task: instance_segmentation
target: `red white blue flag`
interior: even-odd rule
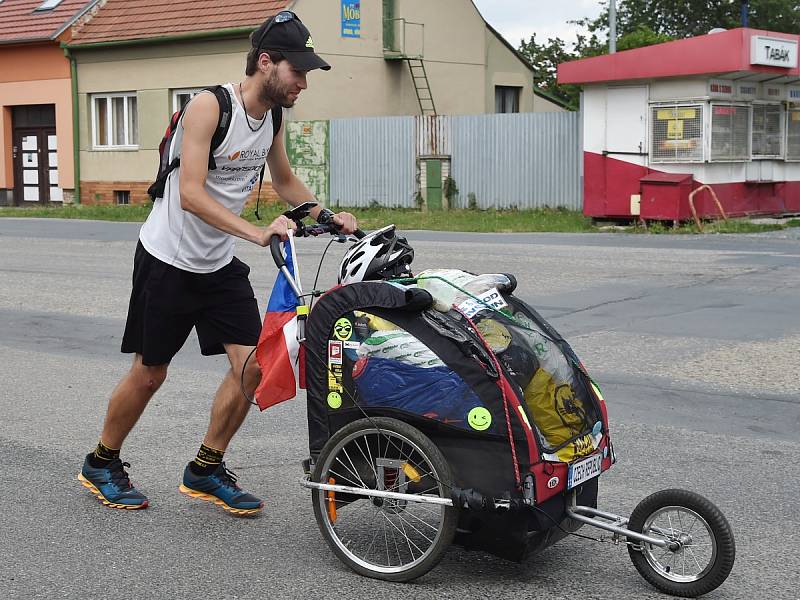
[[[301,380],[300,347],[297,337],[297,306],[299,301],[283,273],[279,272],[271,293],[256,351],[256,358],[262,372],[261,381],[255,393],[256,400],[261,410],[295,397]],[[282,244],[287,268],[299,286],[294,240],[290,231],[290,238]]]

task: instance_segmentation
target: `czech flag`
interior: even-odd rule
[[[261,382],[255,392],[257,404],[263,410],[280,402],[294,398],[297,394],[298,385],[302,380],[302,367],[300,359],[300,347],[297,337],[297,308],[299,301],[283,273],[279,272],[271,293],[256,351],[256,358],[262,372]],[[296,258],[293,235],[290,230],[290,236],[283,246],[287,270],[291,273],[299,287],[300,283],[296,268]]]

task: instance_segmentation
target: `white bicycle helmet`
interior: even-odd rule
[[[392,224],[372,232],[360,240],[348,250],[341,262],[339,274],[339,284],[345,284],[369,280],[376,280],[411,276],[410,264],[414,256],[414,252],[405,239],[395,236],[395,225]]]

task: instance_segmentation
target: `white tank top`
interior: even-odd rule
[[[163,199],[156,201],[138,236],[145,249],[157,259],[183,270],[198,273],[214,272],[228,264],[233,259],[234,237],[206,223],[199,218],[181,208],[179,186],[179,166],[167,178]],[[204,187],[211,197],[236,215],[240,214],[251,191],[258,186],[259,174],[273,141],[273,128],[271,110],[266,116],[262,126],[260,121],[248,118],[234,92],[233,84],[225,84],[231,96],[232,106],[231,123],[225,139],[213,154],[217,169],[209,171]],[[170,161],[179,155],[183,133],[182,117],[170,148]],[[250,120],[250,125],[258,131],[252,132],[245,119]]]

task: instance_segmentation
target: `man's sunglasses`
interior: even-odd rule
[[[262,49],[262,45],[266,36],[273,27],[278,24],[287,22],[294,20],[300,21],[299,17],[290,11],[282,11],[277,13],[268,24],[264,31],[261,35],[258,43],[255,47],[258,49]]]

